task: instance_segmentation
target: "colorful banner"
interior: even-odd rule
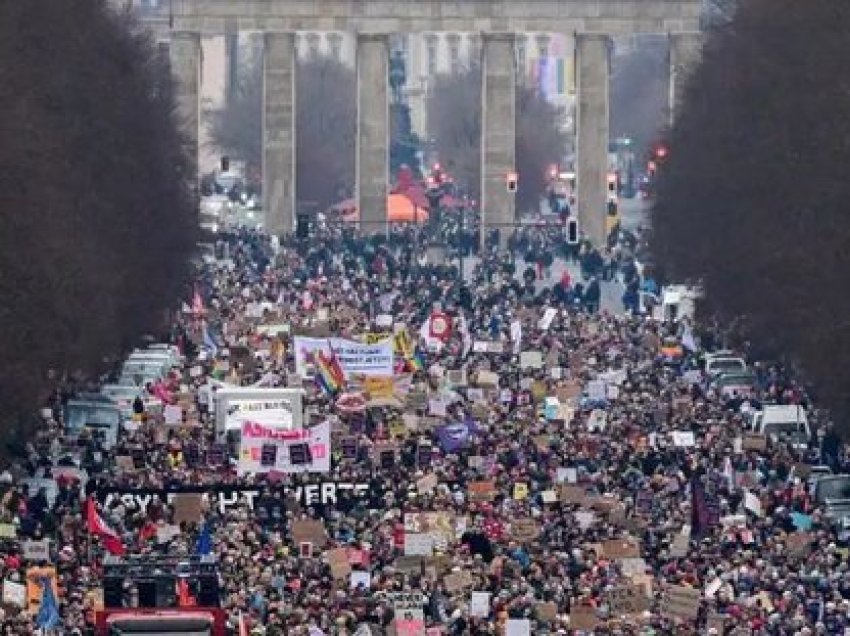
[[[371,376],[388,376],[393,374],[393,347],[392,340],[388,337],[383,341],[371,344],[352,341],[339,338],[313,338],[296,336],[294,340],[296,371],[301,377],[308,377],[308,367],[314,364],[314,356],[320,351],[328,355],[333,351],[342,368],[347,380],[356,375]]]
[[[246,422],[242,424],[238,468],[239,474],[276,472],[289,474],[313,472],[326,473],[330,471],[331,440],[330,423],[326,422],[306,429],[282,430],[251,422]]]

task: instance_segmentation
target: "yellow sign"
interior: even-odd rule
[[[408,333],[406,328],[402,328],[393,336],[394,352],[406,359],[412,358],[414,352],[413,349],[413,344]]]
[[[523,500],[527,498],[528,494],[528,484],[520,482],[514,484],[513,493],[513,498],[516,500]]]
[[[382,343],[389,339],[392,336],[390,334],[383,332],[375,333],[369,332],[362,335],[361,340],[366,344],[375,344]]]
[[[392,376],[366,376],[363,380],[363,388],[369,395],[371,399],[382,398],[392,398],[394,395],[394,384]]]

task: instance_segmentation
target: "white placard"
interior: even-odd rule
[[[362,585],[364,589],[369,589],[371,586],[371,573],[367,571],[352,571],[350,574],[350,588],[354,589]]]
[[[26,607],[27,597],[26,585],[8,580],[3,580],[2,592],[3,602],[7,604],[22,608]]]
[[[404,552],[405,556],[431,556],[433,553],[434,542],[433,538],[430,534],[405,532],[404,537]]]
[[[506,625],[506,629],[505,636],[531,636],[530,619],[508,619]]]
[[[543,356],[541,351],[523,351],[520,355],[520,368],[523,369],[527,368],[536,369],[542,368],[543,364]]]
[[[676,447],[695,447],[695,434],[691,431],[674,431],[671,433],[673,445]]]
[[[595,380],[588,383],[587,390],[588,399],[594,401],[600,401],[605,400],[607,396],[606,385],[604,381],[599,380]]]
[[[391,327],[393,324],[393,317],[388,314],[378,314],[375,319],[375,323],[378,327],[387,328]]]
[[[183,412],[181,407],[177,405],[166,405],[163,412],[165,423],[166,425],[175,426],[182,424]]]
[[[260,474],[274,471],[282,473],[326,473],[330,471],[331,430],[330,423],[326,421],[316,426],[304,429],[281,430],[250,422],[243,422],[241,429],[240,450],[238,462],[238,471],[240,475],[251,473]],[[273,453],[274,461],[270,460]]]
[[[744,504],[745,508],[757,516],[762,517],[762,509],[760,500],[757,495],[748,490],[744,490]]]
[[[474,591],[471,593],[470,608],[470,616],[485,618],[490,614],[490,601],[491,593],[484,591]]]
[[[354,375],[375,376],[391,376],[393,372],[393,365],[394,359],[392,337],[377,343],[367,344],[339,338],[312,338],[300,336],[294,336],[294,347],[296,371],[301,377],[307,377],[308,365],[313,363],[314,357],[320,352],[329,357],[334,353],[347,379]]]
[[[50,541],[47,539],[38,541],[30,540],[23,541],[21,545],[22,549],[22,555],[25,560],[32,561],[50,561]]]
[[[538,321],[538,328],[541,330],[548,330],[557,314],[557,309],[550,307],[545,310],[543,317]]]

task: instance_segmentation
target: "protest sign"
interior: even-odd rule
[[[468,485],[468,496],[471,501],[479,502],[482,501],[490,501],[495,496],[496,492],[495,482],[491,480],[487,480],[485,481],[480,481],[470,482]]]
[[[23,541],[21,545],[22,555],[25,560],[34,562],[41,561],[50,561],[50,542],[47,538],[39,541],[31,540]]]
[[[330,358],[333,352],[340,365],[347,380],[358,375],[369,376],[393,376],[393,344],[389,338],[377,343],[363,343],[337,338],[314,338],[294,336],[294,348],[296,371],[301,377],[309,377],[308,367],[315,364],[316,356],[320,352]]]
[[[767,446],[767,439],[765,435],[749,432],[744,432],[742,439],[742,449],[745,451],[755,451],[762,452],[766,450]]]
[[[786,549],[790,557],[799,558],[805,558],[811,553],[812,547],[812,536],[806,532],[796,532],[786,536],[785,541]]]
[[[514,520],[511,524],[511,536],[517,541],[523,543],[528,543],[537,539],[540,529],[539,524],[535,519],[527,518]]]
[[[35,616],[41,604],[43,589],[43,582],[52,585],[55,598],[59,599],[60,593],[58,582],[57,572],[55,567],[31,567],[26,570],[26,595],[27,607],[31,615]]]
[[[367,571],[352,571],[350,574],[350,582],[349,584],[351,589],[355,589],[359,588],[368,589],[371,587],[371,573]]]
[[[557,310],[552,307],[548,307],[544,312],[544,314],[538,322],[538,328],[543,331],[548,330],[557,314]]]
[[[663,615],[669,618],[692,620],[697,618],[699,611],[701,595],[700,590],[684,586],[669,585],[664,591],[661,610]]]
[[[613,614],[621,616],[638,614],[650,608],[651,602],[644,592],[642,586],[630,585],[621,585],[610,591],[607,596],[609,605]]]
[[[419,533],[405,532],[404,539],[404,552],[405,556],[432,556],[434,545],[434,541],[431,535],[423,533]]]
[[[344,548],[336,548],[325,552],[325,558],[330,566],[332,576],[336,580],[344,580],[350,576],[352,569],[349,562],[347,550]]]
[[[181,424],[183,419],[183,411],[179,405],[173,405],[169,404],[164,406],[163,417],[164,415],[164,421],[166,425],[173,426]]]
[[[531,623],[529,619],[507,619],[506,626],[505,636],[531,636]]]
[[[687,556],[689,548],[689,539],[688,535],[678,534],[673,539],[669,551],[669,556],[672,558],[683,558]]]
[[[520,355],[520,368],[523,369],[529,368],[534,369],[540,369],[543,365],[543,356],[541,351],[523,351]]]
[[[327,543],[327,535],[323,521],[316,519],[300,519],[292,521],[290,532],[295,543],[310,543],[322,547]]]
[[[2,587],[2,599],[3,603],[9,605],[21,608],[27,607],[27,589],[26,585],[10,580],[4,580]]]
[[[596,613],[596,609],[591,605],[583,605],[574,603],[570,609],[570,629],[580,631],[591,631],[595,629],[599,623]]]
[[[538,602],[535,606],[535,612],[538,619],[545,622],[549,622],[554,621],[557,617],[558,605],[553,602]]]
[[[0,523],[0,539],[15,539],[17,536],[17,529],[14,524],[6,523]]]
[[[185,522],[192,522],[196,523],[200,521],[202,516],[202,495],[198,494],[178,494],[174,499],[172,503],[174,511],[174,523],[179,524]]]
[[[254,423],[247,422],[242,424],[238,470],[241,475],[252,473],[261,474],[273,471],[283,473],[330,472],[330,423],[326,422],[310,428],[287,430],[280,430]]]
[[[636,558],[640,557],[640,546],[635,542],[631,540],[617,539],[603,541],[601,544],[603,555],[606,558],[614,560],[626,558]]]
[[[470,615],[474,617],[479,617],[486,618],[490,612],[490,601],[491,593],[484,591],[474,591],[471,593],[470,608]]]
[[[367,376],[363,378],[363,388],[368,394],[370,399],[383,398],[390,398],[394,397],[395,389],[394,381],[392,376],[384,376],[376,375],[374,376]]]
[[[673,445],[676,447],[695,447],[695,434],[691,431],[673,431],[671,434]]]

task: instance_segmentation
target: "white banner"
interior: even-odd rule
[[[293,420],[292,405],[289,400],[268,398],[269,399],[232,399],[228,401],[225,429],[230,430],[240,430],[243,424],[250,422],[277,429],[293,429]]]
[[[308,365],[313,364],[313,356],[320,351],[327,355],[333,350],[347,379],[354,375],[373,376],[392,376],[394,357],[392,339],[370,344],[357,342],[339,338],[313,338],[297,336],[294,339],[296,371],[301,377],[307,377]]]
[[[330,471],[331,440],[330,423],[326,422],[307,429],[282,430],[266,426],[253,422],[242,423],[238,470],[239,474],[276,472],[285,473],[302,473],[311,472],[326,473]]]

